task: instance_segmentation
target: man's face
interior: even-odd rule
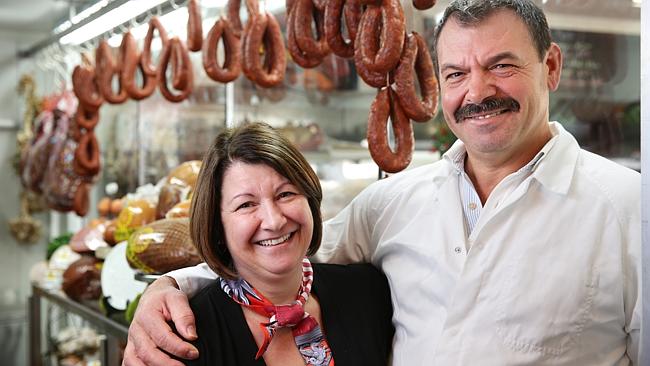
[[[509,10],[500,10],[479,23],[471,26],[462,26],[453,18],[449,19],[440,33],[437,50],[443,113],[450,128],[465,144],[469,155],[488,154],[510,159],[519,154],[529,155],[539,150],[548,138],[548,92],[558,87],[561,65],[561,54],[558,46],[553,44],[541,62],[526,26],[515,13]]]

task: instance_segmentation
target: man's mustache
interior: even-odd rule
[[[479,104],[466,104],[455,111],[454,116],[456,123],[460,123],[463,119],[472,115],[483,114],[490,112],[504,109],[508,109],[514,112],[520,111],[520,104],[512,98],[506,97],[508,98],[490,98],[486,99]]]

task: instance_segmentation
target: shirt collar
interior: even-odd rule
[[[536,155],[523,167],[518,172],[524,171],[529,173],[543,185],[550,189],[559,193],[567,193],[577,160],[579,146],[573,136],[567,132],[559,122],[549,122],[552,137]],[[443,156],[443,159],[447,161],[459,175],[464,171],[464,164],[467,152],[464,144],[459,138]]]

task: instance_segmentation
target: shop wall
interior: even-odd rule
[[[27,365],[27,298],[30,292],[29,275],[30,268],[37,262],[45,258],[45,237],[35,244],[20,244],[12,236],[9,229],[8,221],[19,215],[19,196],[21,189],[18,179],[12,167],[12,159],[16,151],[16,137],[23,110],[23,100],[16,92],[16,87],[23,71],[32,69],[36,66],[29,60],[17,60],[16,52],[47,35],[0,30],[0,185],[1,189],[0,198],[0,359],[0,363],[6,365]],[[47,236],[47,215],[41,214],[35,218],[43,222],[43,234]]]

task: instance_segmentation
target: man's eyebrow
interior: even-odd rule
[[[517,60],[518,61],[522,59],[514,53],[509,51],[505,51],[492,56],[487,59],[486,62],[487,65],[491,65],[496,63],[502,60],[507,59]],[[464,70],[464,67],[456,64],[450,63],[445,63],[440,66],[440,71],[441,73],[450,69],[453,70]]]

